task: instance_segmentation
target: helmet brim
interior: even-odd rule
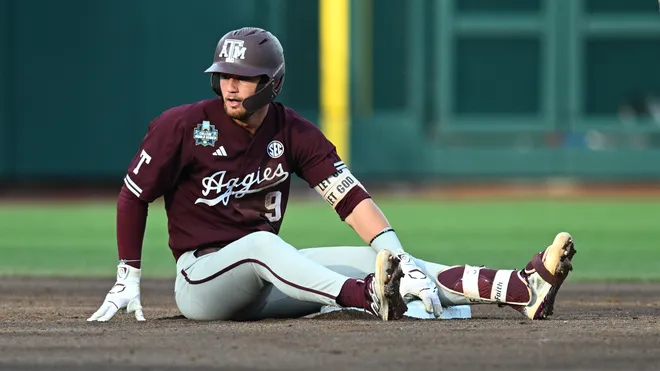
[[[221,73],[240,76],[250,77],[254,77],[258,76],[267,75],[262,69],[236,63],[231,63],[222,61],[214,63],[209,67],[205,71],[205,73]]]

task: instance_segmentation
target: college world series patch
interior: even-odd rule
[[[209,146],[213,146],[218,139],[218,133],[214,125],[211,125],[209,121],[203,121],[202,123],[197,125],[197,126],[194,130],[194,139],[196,145]]]

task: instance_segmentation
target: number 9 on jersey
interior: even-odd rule
[[[282,193],[279,191],[274,191],[268,193],[265,198],[265,208],[270,212],[266,212],[265,215],[270,222],[276,222],[280,220],[282,216],[281,211],[281,207]]]

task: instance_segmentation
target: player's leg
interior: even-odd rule
[[[559,233],[551,244],[543,251],[535,255],[523,270],[491,269],[483,266],[475,267],[467,265],[449,266],[415,258],[415,263],[430,277],[434,277],[440,289],[439,294],[443,306],[447,307],[460,305],[487,304],[507,304],[532,319],[544,318],[552,313],[552,307],[558,290],[572,268],[571,260],[575,252],[572,237],[567,233]],[[369,247],[353,246],[339,246],[300,250],[304,255],[330,269],[349,276],[359,277],[372,265],[376,255],[375,251]],[[274,290],[269,297],[263,311],[276,313],[286,310],[296,311],[301,316],[319,311],[320,306],[304,305],[290,300]]]
[[[300,253],[319,264],[333,271],[348,277],[357,278],[364,277],[375,264],[377,254],[370,246],[330,246],[323,247],[300,249]],[[323,304],[296,300],[286,295],[276,288],[272,288],[262,306],[254,306],[246,315],[249,319],[301,317],[319,312]],[[437,277],[438,273],[450,267],[441,264],[415,259],[416,264],[430,277]],[[445,293],[441,288],[439,294],[442,304],[446,307],[459,305],[467,302],[464,296],[449,292]]]
[[[311,260],[341,275],[352,278],[362,278],[372,270],[376,262],[377,254],[373,249],[367,246],[339,246],[337,247],[326,247],[299,249],[300,253]],[[270,285],[267,297],[256,305],[251,306],[248,310],[244,311],[244,319],[254,320],[266,318],[298,318],[319,312],[324,304],[314,302],[297,300],[285,294],[276,287]]]
[[[576,252],[571,234],[563,232],[558,234],[547,248],[533,256],[532,260],[521,270],[492,269],[482,266],[463,265],[459,266],[449,266],[414,258],[415,264],[430,277],[434,277],[440,289],[439,294],[442,305],[446,307],[461,305],[486,304],[507,304],[531,319],[541,319],[551,315],[556,294],[572,268],[572,258]],[[310,249],[308,256],[325,265],[338,266],[344,265],[359,269],[364,269],[376,253],[370,247],[358,248],[354,247],[347,250],[337,250],[342,248]]]
[[[534,255],[531,261],[522,270],[492,269],[487,267],[466,265],[454,266],[448,266],[419,259],[415,259],[415,263],[430,277],[434,277],[440,289],[439,294],[442,305],[446,307],[459,305],[488,304],[506,304],[517,310],[530,319],[542,319],[552,314],[554,301],[558,291],[572,267],[572,258],[576,252],[571,234],[564,232],[557,234],[551,244],[542,251]]]
[[[377,253],[369,246],[334,246],[303,249],[299,250],[301,254],[333,271],[348,277],[357,278],[364,277],[375,264]],[[249,312],[245,312],[247,319],[280,318],[301,317],[319,312],[323,308],[321,304],[296,300],[286,295],[274,287],[269,293],[262,306],[253,306]],[[437,273],[449,266],[417,260],[417,264],[431,277],[435,277]],[[421,318],[423,308],[411,307],[405,314],[409,316]],[[444,293],[439,293],[445,307],[457,305],[445,298]],[[448,319],[459,314],[447,314]],[[461,316],[466,315],[463,311]]]
[[[479,304],[483,303],[506,304],[519,311],[530,319],[542,319],[552,314],[554,301],[558,291],[568,274],[572,269],[572,258],[576,252],[571,234],[563,232],[558,234],[547,248],[533,256],[532,260],[521,270],[498,270],[480,266],[473,266],[465,265],[448,267],[434,276],[444,296],[456,304]]]
[[[396,261],[387,254],[380,254],[371,270],[375,272],[366,276],[363,280],[351,279],[324,267],[308,258],[274,234],[265,232],[255,232],[213,253],[197,257],[191,252],[184,254],[177,263],[176,301],[182,313],[188,318],[204,320],[241,318],[243,311],[261,306],[270,289],[269,282],[287,296],[297,300],[327,305],[360,306],[385,319],[393,317],[399,318],[405,309],[398,292],[398,275],[388,276],[396,266]]]
[[[307,256],[311,259],[333,270],[352,277],[358,277],[368,270],[370,266],[373,266],[377,253],[369,246],[336,246],[334,247],[325,247],[319,248],[301,249],[301,253]],[[451,267],[450,266],[415,258],[413,258],[417,266],[429,277],[438,277],[439,273]],[[468,304],[474,304],[463,296],[444,290],[440,286],[439,295],[442,305],[445,307]]]

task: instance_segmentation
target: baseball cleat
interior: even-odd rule
[[[532,294],[531,302],[525,306],[512,306],[532,320],[544,319],[553,314],[553,308],[556,296],[562,284],[572,269],[572,258],[576,253],[573,240],[570,234],[566,232],[560,232],[555,238],[552,244],[543,251],[535,255],[525,268],[521,274],[527,281]]]
[[[386,250],[381,250],[378,254],[376,260],[375,272],[370,274],[365,278],[365,292],[367,304],[366,309],[373,314],[385,321],[401,319],[407,310],[407,306],[399,292],[400,281],[404,274],[399,265],[399,260],[390,252]]]

